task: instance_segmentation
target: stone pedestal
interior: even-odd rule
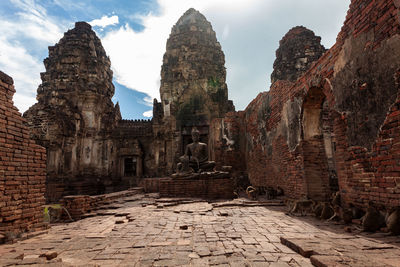
[[[191,197],[209,199],[232,199],[234,190],[233,185],[233,180],[228,172],[217,172],[194,173],[188,176],[163,179],[160,183],[159,188],[161,197]]]

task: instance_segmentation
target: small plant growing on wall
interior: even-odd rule
[[[218,78],[210,77],[208,80],[208,86],[215,88],[217,88],[221,86],[220,82]]]

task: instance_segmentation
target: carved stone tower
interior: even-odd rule
[[[42,82],[37,91],[37,98],[38,102],[25,112],[24,116],[27,120],[31,135],[37,142],[47,148],[47,191],[49,200],[58,199],[62,194],[85,193],[91,193],[99,179],[108,179],[116,165],[111,159],[115,151],[110,136],[121,117],[118,106],[114,106],[111,99],[114,93],[114,86],[112,82],[112,72],[110,68],[110,61],[105,52],[100,40],[92,29],[90,25],[84,22],[77,22],[74,28],[65,33],[63,38],[54,46],[49,46],[49,56],[43,61],[47,71],[41,74]]]
[[[195,126],[200,130],[202,142],[208,142],[208,130],[210,123],[213,118],[223,117],[226,112],[234,109],[232,102],[228,100],[228,94],[226,80],[225,60],[223,52],[210,23],[200,12],[192,8],[187,10],[173,27],[166,46],[161,73],[161,81],[160,92],[163,115],[162,125],[155,132],[162,131],[168,140],[162,152],[167,169],[171,169],[178,156],[183,153],[184,147],[191,141],[190,136],[191,127]]]

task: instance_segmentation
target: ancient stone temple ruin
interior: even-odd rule
[[[114,91],[110,59],[89,23],[77,22],[49,52],[37,94],[37,102],[22,117],[12,102],[15,91],[12,78],[0,71],[0,243],[33,237],[29,240],[0,246],[0,265],[99,266],[313,266],[399,266],[400,202],[400,0],[352,0],[346,19],[334,45],[327,51],[314,32],[302,26],[293,27],[280,41],[268,91],[262,92],[242,111],[236,111],[228,96],[224,55],[211,25],[202,14],[193,9],[187,10],[172,28],[161,68],[160,101],[154,99],[152,120],[123,120],[118,105],[111,101]],[[52,218],[61,223],[47,227]],[[67,224],[63,220],[75,221]]]
[[[134,121],[122,120],[118,104],[114,105],[111,99],[114,94],[114,86],[112,82],[112,72],[110,68],[110,61],[100,42],[90,25],[84,22],[77,22],[74,29],[67,31],[64,36],[55,46],[49,47],[49,57],[44,60],[46,71],[41,74],[42,82],[38,89],[37,100],[39,101],[24,114],[30,128],[31,136],[41,145],[47,148],[47,185],[46,196],[48,200],[58,200],[62,195],[77,194],[96,194],[103,193],[107,190],[114,191],[129,186],[133,177],[139,177],[146,173],[150,173],[149,169],[153,167],[150,157],[150,148],[152,136],[152,127],[150,121]]]
[[[41,74],[42,82],[38,89],[37,103],[24,113],[31,131],[31,136],[41,145],[47,148],[48,159],[47,166],[47,184],[46,196],[49,201],[55,201],[64,195],[77,194],[96,194],[119,190],[137,184],[140,177],[149,176],[162,176],[174,173],[178,159],[182,155],[187,144],[191,142],[190,132],[194,126],[200,131],[201,140],[207,143],[210,134],[209,125],[214,118],[222,118],[226,112],[234,109],[232,101],[228,101],[224,55],[211,25],[201,13],[190,8],[179,20],[172,30],[164,57],[161,72],[160,102],[154,101],[154,118],[150,121],[134,121],[122,120],[118,104],[114,105],[111,100],[114,92],[110,62],[99,39],[88,23],[77,22],[74,29],[68,31],[56,45],[49,48],[49,56],[44,60],[46,71]]]
[[[138,185],[155,184],[150,191],[170,192],[166,188],[192,196],[199,187],[210,188],[213,197],[232,195],[232,185],[225,180],[219,184],[192,184],[172,179],[188,144],[192,142],[191,131],[198,129],[200,142],[208,145],[208,160],[215,162],[215,171],[228,170],[227,180],[246,176],[255,188],[280,188],[287,198],[327,201],[333,192],[340,192],[344,206],[351,204],[364,209],[370,201],[386,207],[400,206],[400,102],[399,98],[400,54],[399,2],[391,0],[352,0],[345,22],[334,46],[327,50],[321,45],[319,37],[303,26],[293,27],[280,41],[271,77],[272,85],[269,91],[262,92],[242,111],[235,111],[232,101],[228,100],[224,54],[210,23],[203,15],[194,9],[187,10],[173,27],[168,39],[161,69],[160,102],[154,100],[152,120],[123,120],[118,105],[111,101],[114,91],[110,61],[98,37],[87,22],[77,22],[74,29],[67,31],[59,42],[49,48],[49,55],[44,61],[46,71],[41,74],[42,82],[37,91],[37,102],[24,115],[31,139],[47,150],[47,158],[40,148],[29,143],[28,149],[36,149],[37,165],[46,158],[46,186],[45,195],[48,202],[59,201],[63,196],[80,194],[94,195],[117,191]],[[25,120],[9,123],[7,134],[0,128],[1,145],[8,149],[13,139],[24,144],[28,137],[25,127],[20,134],[14,128]],[[7,91],[1,100],[3,117],[10,117],[11,78],[2,78],[2,88]],[[8,171],[14,171],[13,167],[3,164],[0,168],[5,174],[0,190],[7,190]],[[0,151],[1,161],[8,161],[8,151]],[[7,201],[11,198],[18,202],[19,196],[10,197],[7,192]],[[38,181],[44,177],[38,174]]]
[[[32,138],[36,139],[39,144],[47,148],[47,197],[51,199],[61,196],[64,191],[74,191],[86,186],[87,190],[94,189],[89,179],[96,181],[100,177],[108,175],[117,164],[108,159],[108,154],[112,147],[111,133],[120,118],[119,110],[111,101],[114,91],[110,62],[98,39],[87,23],[77,23],[75,29],[68,31],[58,44],[49,48],[49,56],[44,62],[47,71],[41,74],[42,82],[38,89],[37,98],[38,102],[24,113],[24,117],[28,120]],[[74,185],[72,189],[68,187]]]

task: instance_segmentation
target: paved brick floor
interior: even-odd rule
[[[400,237],[388,237],[382,234],[365,234],[345,233],[342,226],[318,221],[311,217],[292,217],[285,215],[283,207],[243,206],[240,201],[225,203],[216,206],[206,202],[197,202],[175,205],[169,200],[145,198],[134,201],[126,199],[119,204],[102,211],[96,216],[70,223],[54,225],[45,234],[13,244],[0,245],[0,266],[26,265],[67,266],[241,266],[312,266],[309,258],[303,257],[300,253],[308,257],[313,254],[320,254],[311,257],[313,263],[319,266],[400,266]],[[50,257],[52,252],[58,257],[49,260],[39,255],[46,254]],[[287,248],[282,242],[294,249]]]

